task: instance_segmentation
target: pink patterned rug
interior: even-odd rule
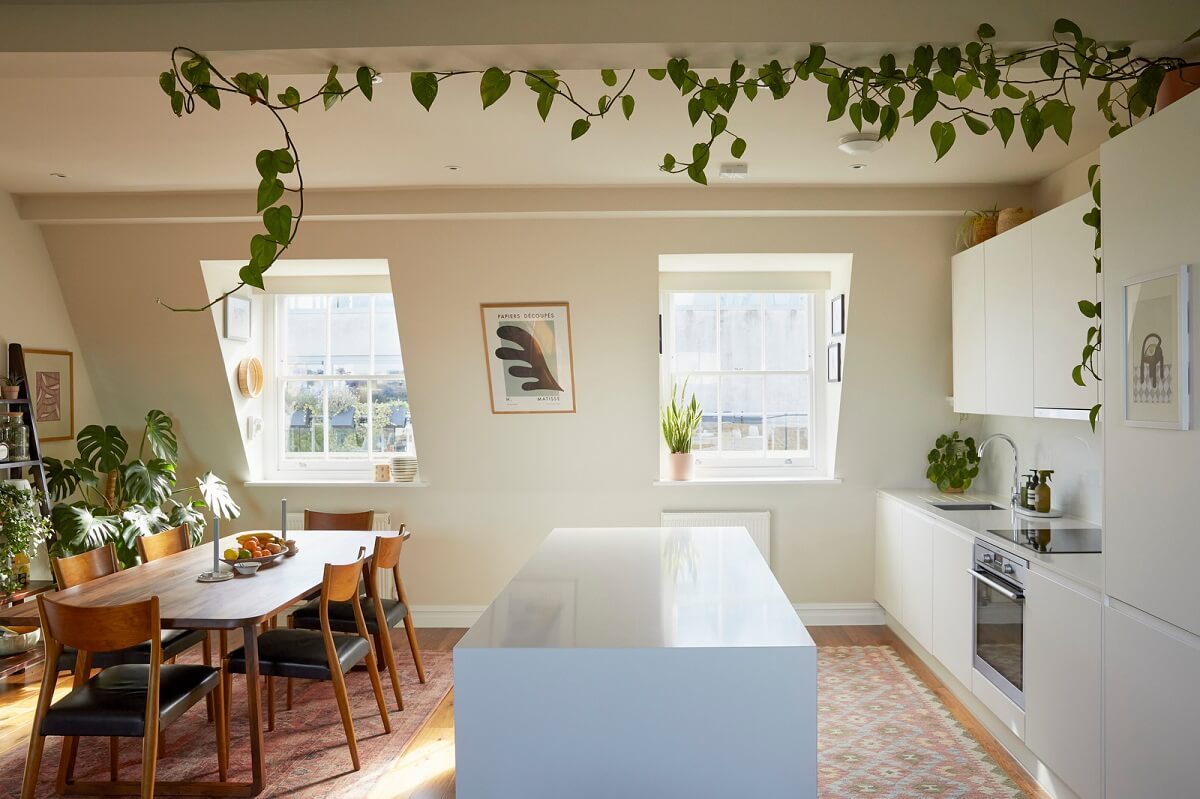
[[[941,799],[1022,799],[1025,795],[889,645],[820,647],[818,651],[819,676],[818,711],[819,727],[818,746],[819,794],[822,799],[911,799],[915,797],[937,797]]]
[[[346,676],[362,768],[355,773],[330,682],[296,680],[293,710],[285,711],[284,680],[276,680],[277,711],[275,731],[265,733],[268,786],[260,796],[317,799],[365,796],[429,719],[452,685],[452,653],[426,650],[422,654],[428,683],[420,685],[406,645],[396,649],[405,710],[398,712],[386,672],[381,673],[393,732],[384,734],[368,673],[356,669]],[[215,780],[217,776],[214,727],[206,722],[205,703],[200,702],[167,729],[167,749],[158,766],[158,780]],[[234,676],[230,761],[230,780],[250,780],[250,755],[244,676]],[[108,781],[108,740],[83,737],[76,769],[76,780]],[[26,753],[23,745],[0,757],[0,798],[15,799],[19,794]],[[47,739],[37,795],[38,799],[55,797],[54,785],[62,738]],[[141,759],[140,740],[121,740],[121,778],[138,780]]]

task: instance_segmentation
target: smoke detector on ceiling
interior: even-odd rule
[[[744,162],[728,162],[722,164],[719,171],[719,177],[724,179],[733,180],[743,180],[748,178],[748,164]]]
[[[866,131],[859,133],[849,134],[841,138],[837,148],[848,155],[861,155],[879,150],[883,145],[877,131]]]

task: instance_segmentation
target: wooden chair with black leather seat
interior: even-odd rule
[[[412,535],[402,524],[399,536],[380,536],[376,538],[373,556],[364,576],[367,603],[362,610],[368,631],[375,637],[376,644],[387,666],[399,709],[403,710],[400,682],[390,630],[403,621],[405,626],[419,681],[424,684],[426,679],[406,594],[400,575],[399,564],[403,545]],[[320,629],[320,602],[314,600],[289,616],[289,626],[301,629]],[[355,620],[350,603],[332,603],[329,607],[330,624],[333,630],[341,632],[354,632]],[[378,575],[390,571],[395,584],[398,599],[382,598]],[[287,696],[287,709],[292,707],[292,686],[289,680]],[[380,618],[386,620],[383,625],[378,624]]]
[[[315,511],[308,509],[304,509],[304,530],[309,531],[368,531],[372,529],[374,520],[374,510],[348,513],[335,513]]]
[[[38,605],[48,661],[61,656],[64,646],[72,646],[77,653],[72,690],[57,701],[53,701],[57,675],[53,669],[45,669],[33,722],[21,795],[23,799],[34,799],[46,736],[64,736],[57,782],[57,793],[107,794],[140,792],[142,799],[150,799],[154,795],[159,733],[193,705],[215,692],[218,779],[226,781],[228,765],[228,741],[221,694],[222,686],[218,670],[206,665],[163,665],[158,598],[122,605],[88,607],[65,604],[39,594]],[[142,737],[142,772],[140,782],[120,783],[75,783],[72,778],[80,736]],[[129,650],[148,640],[149,656],[147,663],[118,663],[89,678],[95,655]],[[192,795],[203,791],[204,783],[190,783]]]
[[[320,599],[320,631],[283,628],[271,629],[258,634],[259,672],[266,676],[332,681],[355,771],[360,769],[360,761],[344,674],[365,659],[385,731],[392,732],[376,661],[358,597],[358,584],[366,562],[360,550],[360,559],[345,565],[325,564]],[[330,604],[339,602],[350,602],[355,621],[355,633],[333,633],[330,621]],[[245,647],[240,647],[225,659],[225,677],[228,691],[232,673],[246,674]],[[268,730],[273,729],[275,711],[273,697],[268,693]]]

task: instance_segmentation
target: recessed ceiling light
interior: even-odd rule
[[[384,80],[384,76],[380,73],[375,73],[371,79],[371,83],[376,85],[381,84]]]
[[[847,134],[840,139],[838,149],[847,154],[854,155],[860,155],[876,151],[883,146],[883,142],[879,139],[878,132],[874,131],[865,131],[860,133]]]
[[[861,163],[850,164],[850,168],[854,170],[860,170],[865,168],[867,164]]]
[[[66,174],[58,172],[51,172],[49,176],[61,179],[65,179],[68,177]]]
[[[458,172],[463,168],[459,165],[449,164],[450,165],[445,165],[445,169],[452,172]]]
[[[724,179],[733,180],[743,180],[748,178],[748,164],[744,162],[730,162],[721,164],[719,172],[719,177]]]

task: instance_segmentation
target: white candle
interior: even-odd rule
[[[213,553],[214,559],[212,573],[214,576],[220,573],[220,530],[219,517],[214,515],[213,522]]]
[[[287,534],[287,501],[284,497],[281,504],[281,539],[286,540]]]

